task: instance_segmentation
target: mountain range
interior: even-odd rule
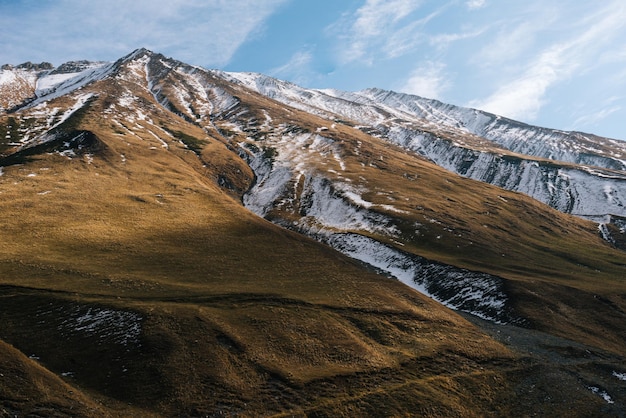
[[[260,74],[206,70],[141,48],[115,62],[28,63],[0,68],[0,205],[3,238],[0,242],[0,379],[1,413],[70,416],[527,416],[531,415],[624,416],[626,393],[626,142],[584,133],[536,127],[485,112],[376,88],[355,92],[309,89]]]

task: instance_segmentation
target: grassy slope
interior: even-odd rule
[[[383,205],[390,204],[405,214],[381,210],[387,215],[395,219],[403,234],[392,241],[386,236],[376,237],[402,250],[468,269],[491,273],[507,279],[512,301],[520,315],[528,319],[534,327],[620,353],[626,349],[626,253],[612,247],[602,240],[595,224],[554,210],[526,196],[452,174],[412,153],[365,134],[347,124],[336,123],[332,129],[324,131],[324,135],[333,139],[341,148],[341,155],[346,167],[345,171],[331,158],[316,168],[321,176],[342,181],[350,180],[350,184],[363,187],[367,192],[362,195],[365,200]],[[248,108],[252,119],[263,120],[262,109],[271,116],[275,125],[281,123],[300,126],[311,133],[330,122],[297,110],[284,113],[282,106],[267,99],[237,91],[237,95]],[[294,213],[284,213],[284,218],[293,219]]]
[[[146,412],[203,414],[219,410],[279,412],[294,409],[338,410],[350,399],[363,398],[363,406],[374,407],[372,388],[399,373],[412,383],[414,392],[429,395],[409,402],[412,407],[468,412],[469,405],[478,410],[493,401],[493,396],[468,401],[489,385],[483,372],[482,363],[513,355],[455,314],[394,281],[369,273],[353,262],[312,241],[256,218],[214,184],[193,153],[172,141],[170,150],[146,148],[145,139],[115,133],[96,116],[97,109],[78,126],[92,130],[101,142],[98,154],[71,159],[53,154],[32,155],[25,164],[6,167],[0,181],[3,238],[0,244],[0,277],[4,302],[0,311],[3,326],[0,336],[28,354],[36,354],[44,365],[57,374],[71,372],[69,379],[77,399],[92,398],[76,406],[85,415],[100,415],[102,411],[93,412],[93,403],[104,402],[109,414],[132,414],[136,406]],[[69,313],[98,307],[136,313],[142,318],[141,341],[126,347],[105,339],[94,345],[94,339],[64,328],[64,319]],[[19,394],[8,393],[2,407],[13,407],[20,395],[35,399],[41,384],[25,385]],[[454,399],[443,395],[458,375],[475,382],[475,386],[463,387]],[[60,385],[44,384],[54,401],[68,390]],[[345,382],[338,376],[358,376],[363,372],[373,381]],[[406,363],[425,369],[425,377],[399,368]],[[407,403],[390,394],[396,404],[390,411],[406,411]],[[51,403],[62,410],[68,399]],[[32,361],[21,358],[20,367],[32,366]],[[276,400],[276,390],[289,392]],[[435,355],[438,367],[429,369]],[[118,400],[134,406],[122,407]]]
[[[87,416],[158,413],[202,415],[219,411],[252,415],[315,412],[322,416],[413,413],[470,416],[488,413],[511,414],[537,402],[548,410],[563,411],[563,406],[530,397],[525,401],[514,392],[523,381],[542,382],[541,370],[486,336],[457,315],[395,281],[372,274],[351,261],[303,237],[281,229],[248,213],[234,197],[215,185],[219,173],[228,172],[242,190],[252,175],[218,138],[207,138],[202,131],[168,114],[154,113],[168,129],[208,141],[201,158],[164,134],[169,151],[144,130],[130,133],[100,118],[101,100],[77,127],[93,131],[102,143],[92,161],[87,155],[73,159],[47,154],[31,157],[27,163],[6,168],[0,182],[3,239],[0,243],[1,337],[27,354],[37,354],[43,365],[56,374],[72,371],[68,381],[75,396],[65,401],[67,387],[56,383],[43,385],[61,411],[69,402]],[[140,315],[141,339],[127,346],[104,340],[94,346],[94,336],[64,330],[62,323],[68,312],[84,312],[90,308],[108,308]],[[429,187],[409,193],[424,193],[424,201],[442,213],[427,193],[444,175],[430,164],[418,163],[387,146],[371,152],[387,152],[403,164],[376,171],[371,183],[397,180],[414,163]],[[13,407],[20,396],[38,400],[41,385],[34,383],[4,397],[2,407]],[[602,406],[599,397],[581,393],[570,406],[590,413]],[[442,257],[443,249],[414,241],[415,251]],[[472,182],[451,192],[470,191],[461,201],[476,193]],[[31,360],[17,356],[18,367],[34,367]]]

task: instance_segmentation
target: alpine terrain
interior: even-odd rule
[[[69,62],[56,67],[48,63],[1,66],[0,79],[0,415],[16,416],[536,416],[626,416],[626,142],[585,134],[530,126],[492,114],[375,88],[357,92],[307,89],[259,74],[205,70],[141,48],[115,62]]]

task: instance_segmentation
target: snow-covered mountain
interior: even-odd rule
[[[238,167],[227,161],[217,164],[216,182],[240,195],[245,205],[258,215],[308,235],[397,278],[451,306],[493,320],[508,322],[519,320],[511,312],[500,276],[427,259],[402,248],[418,240],[438,242],[448,235],[472,245],[476,231],[463,232],[457,222],[445,221],[451,208],[427,215],[423,206],[412,202],[420,196],[378,183],[395,159],[420,155],[454,173],[528,195],[559,210],[599,222],[597,234],[616,245],[624,231],[619,221],[626,216],[626,175],[623,171],[626,148],[621,142],[577,133],[568,133],[529,126],[475,110],[457,107],[426,99],[374,89],[353,93],[330,90],[311,90],[258,74],[211,71],[189,65],[140,49],[114,63],[69,62],[53,69],[49,64],[3,67],[2,88],[15,93],[9,114],[21,116],[21,125],[4,127],[4,153],[14,159],[39,149],[54,150],[66,156],[76,155],[76,149],[92,148],[94,135],[73,127],[98,98],[103,99],[101,113],[119,133],[142,137],[154,149],[170,150],[177,144],[195,152],[206,164],[202,145],[208,142],[163,127],[164,114],[172,114],[216,137],[247,163],[255,178],[249,185]],[[485,215],[513,204],[514,195],[498,195],[498,203],[490,203]],[[420,172],[403,171],[402,180],[416,181]],[[390,143],[406,151],[386,150]],[[106,91],[96,86],[107,81]],[[454,202],[454,195],[440,197]]]
[[[56,68],[48,63],[37,64],[27,63],[14,67],[10,65],[3,65],[0,71],[0,111],[16,107],[33,106],[44,101],[53,99],[69,93],[87,84],[104,76],[111,68],[111,64],[103,62],[73,61],[62,64]]]
[[[421,154],[442,167],[464,176],[528,195],[561,211],[601,222],[611,216],[626,217],[626,142],[575,132],[568,132],[532,126],[477,110],[450,105],[416,96],[375,89],[352,93],[333,90],[310,90],[260,74],[248,73],[231,73],[222,75],[271,98],[331,120],[346,119],[362,130]]]
[[[442,167],[464,176],[528,195],[561,211],[603,223],[607,216],[626,217],[626,142],[575,132],[567,132],[528,125],[482,111],[455,106],[416,96],[375,89],[352,92],[307,89],[260,74],[211,71],[210,75],[241,84],[275,100],[333,121],[347,121],[359,129],[419,153]],[[69,93],[110,73],[114,65],[101,62],[67,62],[54,69],[50,63],[35,64],[27,63],[17,66],[4,65],[0,71],[0,108],[8,109],[15,106],[33,106]]]
[[[176,415],[181,404],[190,415],[253,413],[255,406],[274,402],[269,414],[298,413],[303,401],[311,412],[343,393],[346,399],[328,409],[335,412],[361,396],[353,388],[365,389],[375,407],[360,415],[378,415],[381,392],[423,401],[423,385],[432,383],[446,394],[456,378],[454,415],[471,415],[476,409],[466,408],[469,399],[497,393],[489,408],[507,398],[503,415],[525,413],[525,402],[548,399],[543,393],[527,401],[534,388],[558,385],[551,393],[586,400],[589,412],[624,410],[623,358],[626,330],[626,232],[625,147],[620,141],[529,126],[497,116],[413,96],[373,89],[356,92],[307,89],[262,75],[201,69],[141,48],[113,63],[75,61],[55,67],[48,64],[3,65],[0,79],[0,201],[4,241],[0,244],[1,296],[8,301],[0,311],[0,350],[6,341],[29,355],[36,353],[58,375],[94,392],[150,411],[156,403],[165,416]],[[560,399],[548,406],[559,415],[572,405]],[[472,387],[471,396],[457,398],[458,389]],[[410,386],[398,370],[414,372]],[[229,409],[221,409],[223,396],[230,397]],[[392,412],[416,411],[408,404]],[[416,389],[398,391],[398,382]],[[448,308],[472,314],[463,318]],[[101,368],[103,352],[109,367]]]

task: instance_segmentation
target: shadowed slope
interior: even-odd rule
[[[586,387],[610,381],[610,371],[622,373],[620,357],[590,346],[588,359],[577,350],[575,367],[520,353],[489,337],[459,315],[393,279],[381,276],[326,246],[260,218],[243,207],[240,196],[261,180],[244,159],[256,150],[279,167],[289,155],[280,143],[303,133],[317,132],[321,120],[240,88],[225,85],[214,76],[142,51],[116,63],[120,71],[71,94],[10,116],[24,126],[21,146],[6,144],[5,154],[22,152],[21,162],[4,165],[0,179],[0,297],[0,338],[38,361],[55,405],[75,407],[78,415],[292,415],[347,416],[370,415],[517,415],[532,410],[587,414],[618,411],[623,404],[621,381],[603,384],[617,402],[612,406]],[[483,268],[508,280],[517,311],[544,328],[557,314],[543,318],[545,308],[521,303],[548,284],[555,297],[574,290],[617,294],[623,284],[611,274],[623,271],[615,261],[624,256],[601,243],[591,224],[555,213],[525,197],[456,177],[417,157],[341,123],[325,134],[338,147],[315,150],[314,158],[292,160],[328,182],[362,182],[367,191],[360,196],[394,224],[400,233],[392,237],[380,231],[351,230],[410,253],[473,269]],[[589,326],[598,316],[581,319],[582,330],[567,336],[619,352],[622,328],[613,329],[605,345],[590,337]],[[301,186],[293,201],[271,208],[271,218],[287,225],[300,219]],[[15,407],[19,394],[11,392],[1,406],[33,413],[35,402]],[[566,272],[590,257],[587,269],[602,268],[595,284],[585,270]],[[11,352],[18,367],[35,367],[30,358]],[[94,147],[72,139],[87,131]],[[25,389],[34,400],[40,397],[36,383]],[[548,398],[532,391],[533,384],[548,388]],[[572,330],[555,322],[550,332],[568,333]],[[602,298],[618,312],[624,301]],[[509,246],[504,260],[493,241]],[[567,310],[574,302],[566,297],[557,309]],[[538,267],[525,277],[523,269],[534,262]],[[469,238],[477,250],[459,247]],[[415,223],[426,226],[415,236]],[[582,238],[578,244],[568,242],[571,236]],[[596,294],[584,293],[585,304]],[[69,386],[76,396],[63,395]],[[183,78],[191,72],[200,78]]]

